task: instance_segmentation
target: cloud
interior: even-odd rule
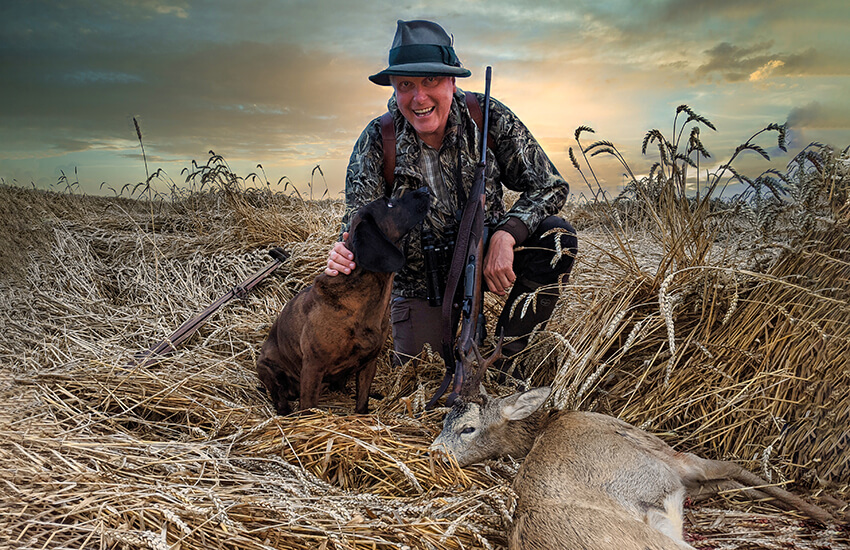
[[[109,84],[120,84],[139,83],[144,81],[140,76],[122,72],[106,71],[81,70],[59,76],[61,79],[68,83],[77,85],[98,84],[102,83]]]
[[[99,0],[94,4],[99,4],[99,8],[115,16],[119,16],[131,18],[141,16],[149,18],[158,15],[174,16],[181,19],[185,19],[189,17],[189,2],[186,0]]]
[[[696,76],[710,78],[717,75],[728,82],[759,81],[770,76],[805,76],[833,74],[837,71],[833,62],[812,47],[797,53],[772,52],[773,43],[768,41],[746,46],[737,46],[727,42],[720,43],[705,52],[708,59],[694,71]]]
[[[687,22],[696,23],[703,23],[705,19],[715,17],[730,20],[744,20],[754,17],[768,16],[776,9],[775,0],[750,0],[744,3],[739,0],[713,0],[709,4],[703,0],[664,0],[657,3],[656,15],[663,23],[680,25]]]
[[[800,129],[846,129],[850,128],[850,108],[843,104],[841,106],[828,104],[824,104],[818,101],[813,101],[805,105],[793,108],[789,113],[786,122],[789,128]]]
[[[765,80],[770,77],[772,73],[774,73],[776,69],[785,65],[785,62],[781,60],[772,60],[749,75],[749,81],[753,82]]]
[[[766,42],[747,47],[742,48],[723,41],[705,52],[709,60],[696,69],[696,76],[710,76],[715,73],[719,74],[727,81],[734,82],[746,79],[749,74],[770,60],[770,56],[765,53],[773,44]]]
[[[172,156],[196,158],[212,148],[229,157],[241,156],[259,159],[322,161],[327,151],[349,150],[365,124],[384,110],[390,91],[370,84],[365,76],[376,69],[366,66],[362,59],[303,49],[293,44],[245,42],[206,45],[163,53],[142,50],[126,52],[33,51],[0,66],[0,77],[14,92],[0,104],[0,116],[9,128],[29,127],[27,142],[20,141],[17,132],[4,132],[4,150],[0,158],[21,157],[27,149],[61,153],[91,149],[105,140],[133,140],[136,134],[127,124],[128,117],[140,115],[146,146]]]
[[[93,148],[93,144],[89,141],[71,138],[57,137],[52,142],[52,148],[57,152],[62,154],[72,152],[80,152],[89,150]]]

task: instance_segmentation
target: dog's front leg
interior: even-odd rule
[[[372,382],[376,373],[377,363],[377,357],[370,360],[362,370],[357,374],[356,385],[356,400],[355,413],[360,414],[368,414],[368,405],[369,393]]]
[[[322,383],[324,371],[320,362],[316,361],[311,361],[304,357],[302,367],[300,386],[300,393],[299,410],[303,411],[308,409],[317,407],[322,387]]]
[[[269,359],[264,346],[264,349],[257,363],[256,368],[260,381],[263,383],[276,410],[277,414],[282,415],[288,415],[291,411],[285,389],[285,385],[287,381],[280,364]]]

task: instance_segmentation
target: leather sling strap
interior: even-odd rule
[[[383,168],[383,174],[386,185],[385,196],[390,196],[394,179],[394,172],[396,161],[396,137],[394,123],[391,113],[387,112],[382,115],[380,119],[384,161]],[[483,127],[483,113],[480,105],[472,92],[466,91],[465,96],[467,107],[471,117],[479,129]],[[495,141],[491,133],[487,140],[487,145],[489,149],[495,153],[494,147]]]
[[[394,173],[396,157],[396,139],[394,123],[391,113],[387,112],[380,119],[383,148],[383,174],[386,186],[385,192],[385,196],[390,196],[394,179]]]
[[[467,255],[470,243],[474,239],[484,239],[484,209],[479,201],[481,196],[485,193],[483,176],[479,176],[484,169],[479,162],[476,172],[475,182],[462,216],[457,234],[456,241],[449,270],[447,274],[441,312],[442,338],[442,348],[441,352],[447,369],[444,381],[436,396],[441,396],[447,388],[447,380],[451,380],[454,370],[454,356],[453,352],[454,337],[460,317],[459,310],[455,310],[457,290],[464,276],[464,271],[468,260]],[[473,232],[479,233],[473,236]],[[480,261],[479,266],[484,264]]]

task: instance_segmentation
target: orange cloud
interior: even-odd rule
[[[776,69],[785,66],[785,61],[774,59],[763,65],[749,75],[749,81],[754,82],[761,81],[769,78]]]

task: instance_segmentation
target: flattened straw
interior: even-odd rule
[[[203,194],[160,205],[151,224],[149,203],[31,194],[26,198],[50,225],[44,264],[36,263],[29,273],[30,286],[2,290],[0,352],[9,378],[0,378],[0,469],[18,473],[3,479],[1,492],[22,511],[2,526],[24,548],[120,545],[106,533],[154,533],[171,548],[310,549],[321,547],[501,548],[515,503],[509,486],[519,464],[506,460],[461,470],[428,454],[426,448],[440,428],[440,410],[413,418],[422,408],[443,370],[430,356],[396,377],[384,353],[373,389],[393,398],[371,403],[376,416],[350,417],[354,399],[345,392],[323,395],[321,405],[335,411],[277,418],[257,384],[254,363],[260,342],[283,304],[313,279],[337,233],[342,201],[312,203],[270,193],[205,190]],[[670,239],[676,252],[655,249],[651,237],[636,231],[621,246],[589,217],[581,239],[586,245],[547,329],[534,332],[528,351],[536,383],[552,383],[559,398],[578,394],[577,407],[612,413],[653,430],[676,447],[710,457],[732,459],[753,470],[796,481],[795,490],[816,489],[815,495],[848,495],[847,428],[850,424],[848,244],[846,234],[819,235],[781,252],[763,272],[728,241],[713,243],[724,252],[703,257],[714,265],[688,265],[688,257],[702,254]],[[261,251],[274,243],[293,253],[290,265],[245,301],[236,304],[150,374],[119,372],[131,350],[145,347],[259,267]],[[769,537],[790,532],[799,548],[820,537],[822,547],[846,544],[846,533],[811,528],[786,515],[753,515],[771,506],[738,500],[689,509],[689,533],[707,536],[716,545],[731,540],[755,547],[776,543]],[[661,305],[658,273],[679,268],[665,291],[679,337],[671,348]],[[487,313],[492,325],[502,302],[488,296]],[[159,286],[150,252],[153,241],[158,252]],[[670,349],[675,349],[675,369],[666,369]],[[635,223],[626,208],[622,223]],[[13,191],[0,187],[0,200]]]

